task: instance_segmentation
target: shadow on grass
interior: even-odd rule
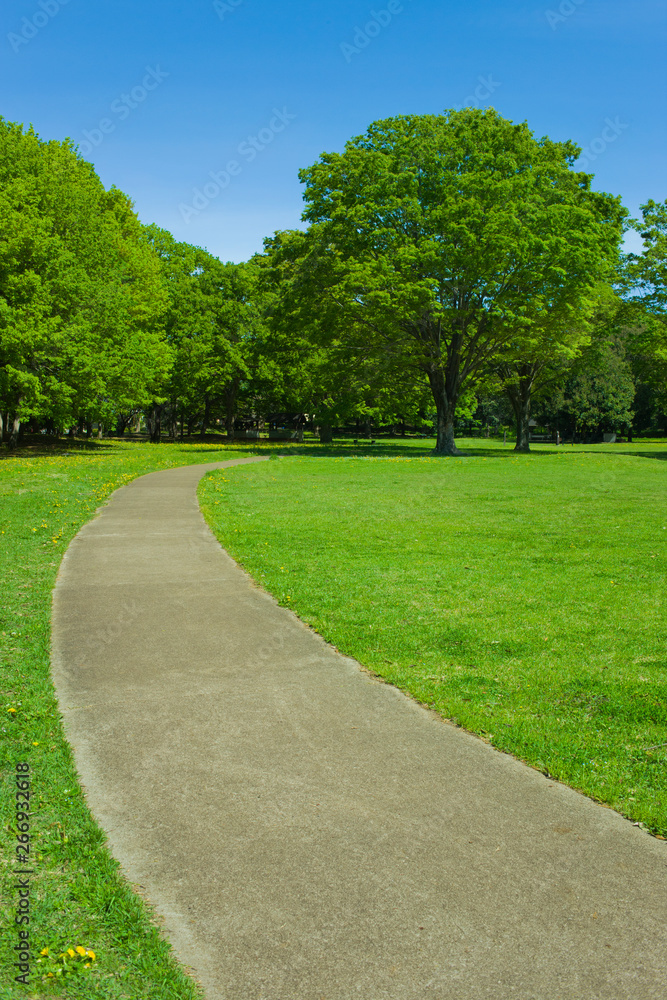
[[[29,442],[11,450],[5,445],[0,446],[0,461],[14,458],[51,457],[59,455],[74,454],[78,455],[82,454],[107,453],[113,450],[113,443],[102,441],[78,442],[64,441],[62,442],[43,442],[35,443]]]
[[[662,460],[667,460],[667,448],[663,452],[632,452],[631,454],[637,457],[648,458]]]
[[[624,456],[663,460],[667,460],[667,446],[661,451],[642,451],[636,450],[631,446],[627,446],[618,450],[612,451],[600,450],[580,445],[577,449],[578,453],[589,454],[594,454],[598,456],[624,457]]]
[[[0,460],[15,458],[94,455],[108,454],[124,446],[143,445],[159,450],[164,444],[186,456],[190,450],[200,456],[210,453],[218,455],[227,451],[250,456],[271,454],[319,457],[396,457],[413,458],[436,457],[434,451],[435,439],[379,439],[373,443],[360,440],[356,445],[352,439],[340,439],[324,445],[315,440],[300,443],[287,441],[228,441],[225,437],[208,435],[205,439],[165,441],[160,444],[151,444],[148,440],[133,438],[79,439],[30,437],[18,448],[10,450],[5,446],[0,447]],[[632,445],[617,447],[613,445],[602,446],[570,445],[533,446],[528,454],[514,451],[513,443],[502,444],[499,440],[492,444],[473,439],[459,439],[460,458],[511,458],[523,454],[536,458],[572,453],[618,456],[626,455],[667,461],[667,445],[655,451],[635,450]]]

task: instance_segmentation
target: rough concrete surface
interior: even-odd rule
[[[195,488],[203,473],[221,463],[152,473],[121,489],[73,541],[65,555],[54,594],[53,673],[66,727],[90,806],[127,875],[155,903],[180,961],[194,970],[210,1000],[601,1000],[664,1000],[667,996],[667,848],[623,818],[463,732],[362,671],[255,586],[221,548],[199,513]]]

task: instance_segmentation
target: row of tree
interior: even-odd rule
[[[240,265],[223,263],[202,249],[178,242],[166,231],[140,223],[127,196],[114,188],[108,191],[70,142],[42,142],[33,130],[0,120],[0,419],[5,439],[14,446],[23,426],[90,433],[92,422],[118,433],[142,418],[153,441],[199,431],[220,420],[231,437],[238,419],[253,421],[278,413],[310,414],[326,440],[333,426],[351,420],[416,423],[433,418],[438,454],[456,454],[455,427],[478,410],[504,421],[509,404],[520,451],[528,448],[531,411],[544,422],[591,429],[631,424],[638,385],[646,407],[665,411],[667,378],[665,307],[667,204],[646,203],[641,222],[632,223],[618,197],[591,190],[591,175],[574,170],[578,146],[535,138],[525,124],[514,125],[491,110],[466,109],[441,115],[405,116],[375,123],[340,154],[327,154],[302,173],[307,230],[281,232],[266,240],[265,252]],[[642,255],[622,255],[621,239],[630,224],[640,231],[645,249]]]

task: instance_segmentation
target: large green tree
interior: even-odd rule
[[[145,401],[163,375],[166,358],[161,336],[161,319],[166,306],[158,261],[145,240],[128,198],[116,189],[105,190],[91,165],[83,161],[69,142],[44,142],[30,129],[0,119],[0,394],[0,410],[10,413],[13,444],[20,422],[32,413],[51,419],[56,427],[82,416],[107,417],[117,400]]]
[[[572,170],[580,149],[572,143],[536,139],[526,124],[512,124],[492,110],[467,109],[437,115],[403,116],[373,123],[365,134],[348,142],[343,154],[327,154],[299,175],[305,184],[306,219],[311,225],[302,247],[302,290],[311,295],[314,288],[323,313],[334,302],[355,341],[363,329],[366,343],[377,353],[387,352],[419,381],[429,383],[437,415],[437,454],[457,454],[453,427],[461,393],[479,383],[506,348],[545,329],[553,337],[566,326],[549,322],[548,316],[573,317],[597,282],[607,277],[616,259],[625,213],[618,198],[591,191],[591,176]]]

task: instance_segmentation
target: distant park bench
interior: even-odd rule
[[[562,440],[556,433],[548,434],[531,434],[529,436],[529,443],[547,443],[560,444]]]

